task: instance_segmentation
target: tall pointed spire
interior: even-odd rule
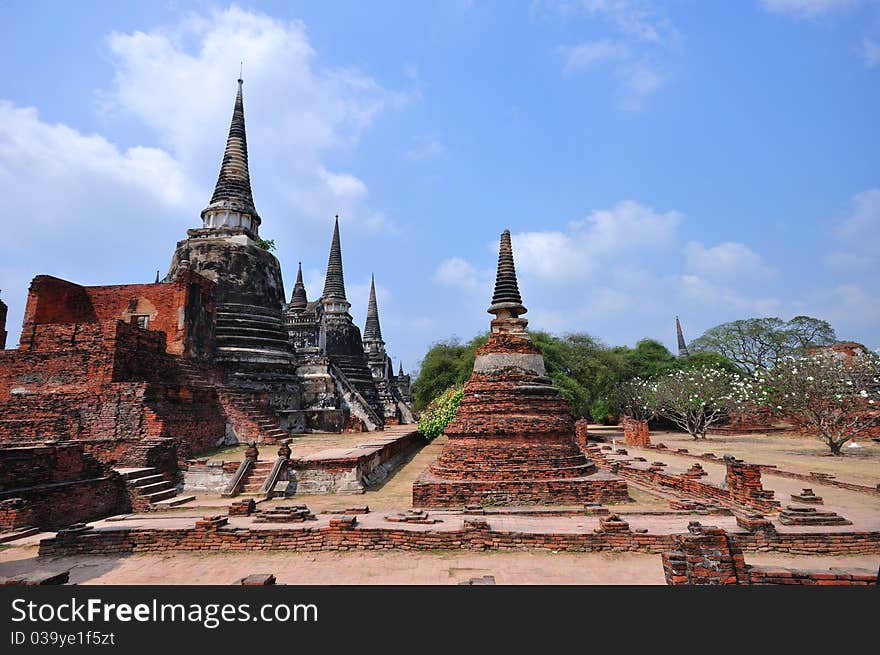
[[[399,364],[398,377],[403,377],[404,375],[404,370],[402,364],[402,360],[400,360]]]
[[[238,78],[238,88],[225,151],[215,189],[209,205],[203,210],[201,215],[206,227],[241,226],[256,232],[260,219],[254,205],[249,174],[247,144],[242,92],[243,80]]]
[[[371,283],[366,322],[363,337],[363,341],[382,341],[382,336],[380,327],[376,297],[374,276],[371,276]]]
[[[325,301],[329,300],[347,302],[345,291],[343,270],[339,231],[339,219],[337,214],[335,221],[334,230],[332,239],[330,252],[322,297]]]
[[[301,261],[299,262],[297,276],[290,303],[290,308],[296,310],[302,310],[306,308],[307,304],[307,296],[303,281]]]
[[[676,327],[678,347],[678,354],[680,358],[684,358],[689,356],[689,352],[684,338],[681,325],[678,316],[676,316]]]
[[[523,305],[518,287],[511,243],[510,230],[505,230],[501,236],[495,287],[491,305],[487,311],[499,317],[505,312],[515,318],[528,311]]]

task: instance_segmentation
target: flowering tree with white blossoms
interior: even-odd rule
[[[843,445],[874,427],[880,425],[880,356],[872,352],[865,352],[851,356],[829,350],[822,350],[806,356],[784,359],[768,370],[758,370],[755,376],[765,403],[770,406],[788,422],[804,431],[817,436],[829,447],[834,456],[840,455]]]
[[[646,421],[654,415],[653,382],[637,377],[619,383],[615,388],[612,395],[612,402],[616,411],[637,421]]]
[[[656,379],[651,386],[652,409],[655,413],[668,419],[685,431],[695,440],[705,439],[709,428],[725,419],[729,413],[752,401],[754,394],[754,386],[750,380],[738,374],[714,367],[702,367],[693,369],[675,371]]]

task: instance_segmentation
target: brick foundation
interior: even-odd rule
[[[727,469],[727,489],[702,481],[703,473],[693,468],[681,474],[664,473],[663,466],[651,466],[637,465],[635,461],[608,458],[605,453],[610,451],[610,446],[604,446],[608,451],[596,445],[588,445],[587,449],[592,459],[604,469],[608,470],[623,478],[644,484],[651,487],[672,491],[685,498],[703,500],[735,509],[747,509],[759,511],[776,511],[781,503],[773,499],[774,491],[764,490],[762,485],[760,467],[732,458],[724,458]]]
[[[743,545],[747,542],[731,535],[720,528],[692,522],[686,534],[674,536],[672,549],[661,555],[666,580],[668,585],[768,585],[772,584],[801,585],[878,585],[878,576],[876,572],[863,570],[841,571],[811,571],[773,567],[751,566],[746,564],[743,553]]]
[[[644,447],[651,444],[649,433],[648,421],[637,420],[627,416],[623,416],[621,421],[626,445],[633,446]]]
[[[491,337],[478,351],[474,370],[466,385],[456,416],[446,427],[447,442],[440,456],[413,484],[413,504],[418,507],[445,507],[472,504],[499,505],[565,504],[624,501],[628,499],[626,483],[607,473],[598,472],[595,465],[576,444],[576,439],[586,440],[585,425],[577,431],[568,405],[546,377],[540,353],[528,337],[523,318],[493,319]]]
[[[124,482],[120,476],[83,451],[82,446],[77,444],[61,444],[29,448],[0,448],[0,530],[12,530],[24,527],[52,528],[71,524],[78,521],[91,520],[130,509],[130,504]]]
[[[151,553],[177,551],[289,551],[310,552],[352,550],[532,550],[536,549],[573,552],[624,551],[660,553],[672,550],[676,544],[676,535],[633,532],[626,523],[608,515],[602,527],[591,532],[575,533],[543,533],[494,530],[483,517],[463,520],[461,529],[443,530],[412,528],[362,528],[354,516],[341,516],[322,527],[293,526],[261,529],[237,528],[229,525],[225,517],[215,516],[198,521],[194,528],[178,529],[129,528],[108,527],[60,532],[54,537],[40,541],[40,556],[91,554]],[[725,535],[729,548],[744,551],[759,551],[805,554],[880,554],[880,532],[796,533],[755,532],[738,532]]]

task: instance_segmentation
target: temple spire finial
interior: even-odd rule
[[[676,324],[677,339],[678,349],[678,356],[681,358],[685,358],[689,356],[689,352],[684,338],[682,328],[678,317],[677,315],[675,320]]]
[[[303,281],[301,261],[299,262],[297,276],[290,303],[290,308],[296,310],[304,310],[308,304],[306,290]]]
[[[402,363],[402,360],[400,360],[399,363],[398,377],[403,377],[404,375],[404,371]]]
[[[218,177],[210,203],[201,213],[205,228],[220,227],[243,227],[256,234],[261,221],[254,204],[249,174],[248,154],[243,102],[243,79],[239,77],[236,97],[225,150]]]
[[[505,229],[501,236],[495,287],[491,306],[486,310],[500,318],[504,314],[508,314],[514,318],[526,313],[527,309],[523,305],[518,286],[512,249],[510,231]]]
[[[363,341],[382,341],[381,327],[379,321],[378,310],[376,296],[374,275],[371,275],[371,283],[366,322],[363,337]]]
[[[345,291],[339,230],[339,217],[336,215],[333,234],[326,275],[322,299],[326,301],[334,301],[347,303]]]

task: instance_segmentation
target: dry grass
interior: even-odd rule
[[[812,471],[831,474],[842,480],[872,486],[880,482],[880,444],[870,441],[859,441],[860,448],[844,448],[844,454],[839,457],[831,456],[830,451],[818,438],[792,433],[777,433],[742,435],[709,435],[706,440],[695,441],[685,434],[665,432],[651,434],[652,443],[663,443],[670,449],[685,448],[695,455],[710,452],[720,456],[728,454],[753,463],[775,465],[780,469],[806,474]]]

